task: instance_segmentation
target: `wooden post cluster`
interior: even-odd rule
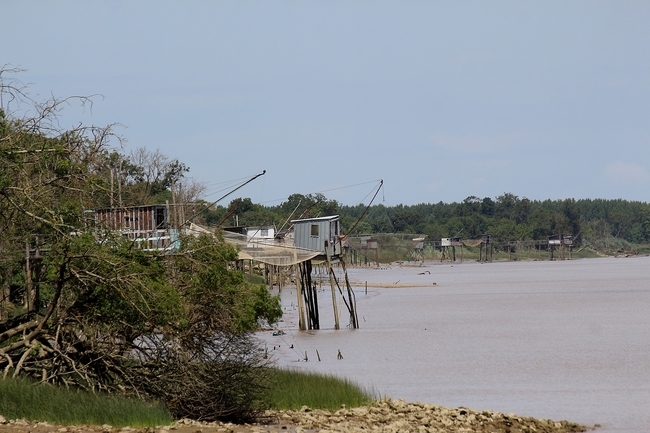
[[[306,321],[307,329],[312,330],[320,329],[320,325],[317,292],[316,285],[312,283],[311,275],[312,269],[312,261],[309,260],[298,264],[298,271],[301,275],[300,280],[301,288],[301,292],[303,296],[306,308]]]
[[[328,242],[326,240],[325,244],[326,258],[327,256],[328,273],[330,282],[332,299],[334,313],[335,323],[335,328],[336,330],[340,329],[338,309],[336,296],[335,285],[335,279],[333,274],[332,269],[331,259],[328,246]]]
[[[317,286],[312,280],[311,276],[313,268],[312,261],[310,260],[296,264],[296,283],[298,302],[299,326],[299,330],[313,330],[320,329],[320,321],[318,307]],[[356,330],[359,326],[359,322],[356,307],[356,296],[352,288],[348,278],[345,261],[342,256],[339,256],[339,262],[344,274],[345,286],[345,290],[341,288],[336,276],[333,265],[328,246],[326,241],[325,246],[325,253],[327,268],[330,284],[332,299],[334,318],[335,323],[333,328],[340,329],[337,295],[337,289],[350,315],[350,327]]]

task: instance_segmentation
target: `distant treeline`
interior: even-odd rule
[[[406,233],[426,235],[428,241],[438,241],[444,237],[460,237],[464,239],[476,239],[482,234],[491,234],[495,243],[522,240],[545,240],[552,235],[561,234],[573,236],[576,245],[593,245],[596,249],[630,248],[634,245],[650,243],[650,204],[643,202],[598,199],[530,200],[508,192],[494,198],[469,196],[461,202],[387,206],[382,204],[372,205],[350,235],[385,233]],[[347,234],[363,214],[367,206],[363,204],[352,206],[343,205],[320,194],[311,195],[294,194],[278,206],[266,206],[255,204],[248,198],[235,199],[226,207],[219,207],[206,213],[206,224],[218,224],[229,214],[225,225],[239,224],[245,226],[274,224],[279,229],[288,227],[286,220],[337,214],[341,216],[342,232]]]

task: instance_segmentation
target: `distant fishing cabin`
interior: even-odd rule
[[[461,247],[461,264],[463,261],[463,247],[464,245],[460,237],[450,237],[448,238],[441,238],[441,249],[442,255],[441,260],[449,259],[450,261],[455,262],[456,260],[456,247]]]
[[[568,258],[571,259],[572,254],[573,240],[573,236],[566,235],[562,234],[556,234],[548,237],[548,244],[549,260],[556,260],[555,253],[557,250],[558,254],[558,259],[566,259],[568,254]]]
[[[479,246],[479,262],[483,262],[492,261],[493,254],[493,250],[492,235],[490,234],[482,234],[480,238],[481,242]],[[485,252],[482,251],[485,247]]]

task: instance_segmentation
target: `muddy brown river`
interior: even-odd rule
[[[282,293],[284,320],[277,326],[285,335],[275,337],[269,331],[259,335],[278,365],[333,374],[351,379],[381,396],[455,407],[462,406],[478,410],[487,409],[539,418],[565,419],[587,425],[601,424],[601,433],[650,431],[650,257],[620,259],[610,258],[563,261],[497,262],[484,264],[469,262],[452,264],[429,263],[419,266],[393,264],[383,268],[349,269],[349,278],[361,286],[355,288],[361,328],[357,330],[346,328],[349,317],[344,305],[340,305],[341,330],[335,331],[330,286],[324,281],[319,296],[321,331],[298,332],[296,290],[286,286]]]

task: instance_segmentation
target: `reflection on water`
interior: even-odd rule
[[[387,269],[349,269],[351,281],[369,283],[368,294],[363,286],[356,289],[361,329],[334,331],[330,288],[325,283],[319,297],[322,331],[298,332],[295,289],[285,288],[282,294],[285,318],[279,325],[286,335],[273,337],[270,331],[260,336],[279,365],[346,376],[384,396],[444,405],[496,410],[541,418],[564,419],[589,425],[602,424],[601,432],[650,431],[650,257],[624,259],[599,259],[547,262],[429,264],[424,267],[393,266]],[[396,283],[420,287],[376,288],[371,285]],[[342,328],[348,319],[342,305],[341,322]],[[344,359],[336,359],[339,349]]]

